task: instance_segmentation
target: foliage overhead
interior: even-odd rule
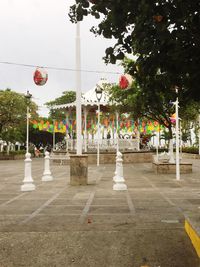
[[[0,104],[1,102],[0,109],[0,137],[4,140],[8,141],[7,140],[15,142],[16,141],[23,141],[25,140],[26,124],[27,104],[29,104],[31,117],[35,118],[38,116],[37,113],[37,106],[34,102],[30,101],[30,103],[27,103],[27,100],[23,94],[20,94],[11,90],[12,89],[7,89],[5,90],[0,90]]]
[[[200,100],[200,92],[199,88],[200,80],[200,0],[151,0],[94,0],[90,1],[86,0],[76,0],[76,4],[71,7],[69,15],[72,22],[82,21],[88,14],[100,20],[97,27],[94,27],[90,30],[97,35],[101,35],[106,38],[113,38],[117,40],[113,46],[106,49],[105,61],[108,63],[116,63],[117,60],[122,60],[127,53],[137,56],[137,60],[132,67],[132,75],[136,76],[143,88],[147,90],[160,90],[160,88],[164,91],[169,90],[175,86],[178,86],[185,100],[190,99]]]
[[[110,98],[121,112],[131,112],[135,119],[141,118],[145,118],[154,120],[158,122],[169,130],[169,135],[172,139],[172,128],[173,124],[170,118],[175,112],[175,108],[174,104],[171,100],[175,101],[177,95],[175,91],[169,90],[163,91],[161,88],[160,90],[153,88],[150,90],[145,90],[136,79],[134,79],[131,88],[127,90],[123,90],[117,85],[111,87],[109,91]],[[182,101],[180,97],[181,103],[179,107],[179,113],[183,123],[181,124],[184,126],[189,124],[184,123],[193,121],[196,122],[198,114],[198,110],[200,106],[199,103],[193,101],[187,102]],[[122,64],[125,70],[125,72],[130,73],[132,69],[132,65],[134,64],[133,60],[126,58]]]
[[[65,115],[63,113],[60,109],[55,109],[54,106],[59,105],[70,103],[74,102],[76,99],[76,92],[74,91],[64,91],[61,96],[52,101],[50,101],[45,104],[50,110],[50,114],[49,114],[52,119],[65,119]]]

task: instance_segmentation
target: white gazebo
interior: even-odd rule
[[[89,144],[89,141],[94,148],[97,147],[97,141],[99,142],[99,135],[97,140],[88,140],[87,121],[88,113],[97,111],[99,106],[100,111],[109,111],[112,104],[109,98],[106,88],[109,88],[112,84],[107,81],[107,80],[103,78],[96,84],[97,85],[85,93],[81,95],[81,101],[82,113],[84,117],[84,138],[83,136],[84,142],[84,151],[87,152],[87,148]],[[74,102],[66,104],[58,105],[54,106],[53,109],[61,109],[65,111],[66,113],[66,120],[67,124],[69,121],[69,117],[70,113],[76,110],[76,101],[74,101]],[[131,147],[136,150],[139,150],[139,140],[135,140],[135,142],[134,143],[132,139],[131,145],[128,141],[126,141],[127,145],[127,149]],[[102,95],[100,101],[98,101],[96,93],[96,88],[99,87],[103,89],[102,91]],[[104,148],[105,148],[107,143],[108,143],[108,140],[102,140],[100,137],[101,141],[101,146],[104,142],[105,144]],[[115,148],[116,147],[118,142],[116,140],[112,140],[112,146],[113,144]],[[116,126],[118,123],[118,114],[116,114]],[[109,141],[109,145],[111,145],[111,141]],[[113,137],[114,135],[114,128],[113,130]],[[67,131],[66,136],[68,136],[68,132]],[[99,124],[98,127],[99,129]]]

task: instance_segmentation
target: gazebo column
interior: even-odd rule
[[[87,140],[88,136],[87,131],[87,118],[88,112],[86,107],[84,107],[84,151],[87,152]]]

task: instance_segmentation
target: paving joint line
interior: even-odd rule
[[[100,176],[98,177],[97,177],[96,181],[96,185],[100,182],[103,176],[103,174],[105,170],[106,166],[105,168],[105,165],[102,171]]]
[[[161,192],[158,188],[159,187],[157,187],[144,175],[141,176],[153,187],[151,188],[154,188],[157,192],[158,190],[158,192],[170,205],[175,206],[177,205],[174,203]]]
[[[45,208],[60,195],[65,189],[66,188],[62,188],[59,192],[54,195],[41,206],[36,210],[34,212],[30,214],[30,216],[18,224],[24,224],[28,222],[32,219],[37,215]]]
[[[136,213],[134,205],[130,195],[128,191],[126,193],[126,197],[128,205],[131,215],[135,215]]]
[[[11,203],[25,195],[29,194],[31,192],[26,192],[22,193],[15,197],[1,204],[0,203],[0,207],[6,206],[6,205]],[[37,187],[40,187],[42,184],[42,182],[38,184]]]
[[[143,178],[148,182],[149,182],[150,185],[157,191],[158,191],[158,192],[163,198],[165,200],[172,206],[177,208],[178,211],[184,216],[182,209],[179,207],[172,201],[161,192],[161,190],[157,189],[159,188],[155,186],[146,176],[142,175]]]
[[[4,206],[11,203],[17,199],[18,199],[27,194],[29,193],[21,193],[21,194],[5,202],[0,205],[0,207]]]
[[[79,221],[82,225],[84,222],[84,220],[88,213],[92,202],[94,198],[95,192],[92,192],[90,195],[84,208],[81,215],[80,216]]]

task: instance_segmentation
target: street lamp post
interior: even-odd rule
[[[31,95],[28,90],[27,93],[25,96],[25,97],[27,100],[27,115],[26,113],[27,119],[27,125],[26,142],[26,148],[25,171],[25,176],[23,181],[23,185],[21,187],[21,191],[31,191],[35,190],[35,186],[33,183],[33,181],[31,171],[31,164],[32,160],[31,159],[31,155],[29,152],[29,116],[30,116],[29,112],[29,108],[30,102],[32,95]]]
[[[81,69],[81,58],[80,39],[80,22],[77,22],[76,29],[76,131],[77,145],[77,149],[76,154],[78,155],[82,155],[82,142],[81,137],[82,121],[81,115],[82,111],[81,102]]]
[[[118,131],[119,127],[119,113],[120,112],[116,111],[116,136],[117,144],[116,149],[117,147],[117,153],[119,150],[119,138],[118,133],[119,135]]]
[[[103,89],[98,85],[97,85],[95,90],[97,99],[98,101],[98,136],[97,151],[97,166],[99,166],[99,149],[100,133],[100,101],[102,97],[102,95]]]
[[[27,101],[27,130],[26,137],[27,135],[26,142],[26,153],[29,153],[29,118],[30,116],[29,111],[30,107],[29,109],[30,101],[32,96],[29,92],[28,90],[27,93],[25,96],[25,97]]]
[[[179,137],[180,139],[179,132],[179,108],[178,91],[178,87],[175,87],[176,92],[177,96],[175,103],[175,107],[176,119],[176,180],[180,180],[180,165],[179,148]]]

